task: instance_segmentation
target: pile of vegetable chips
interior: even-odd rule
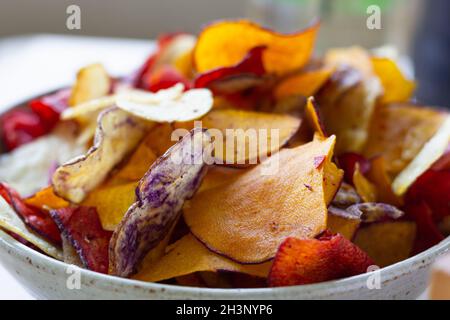
[[[238,288],[311,284],[360,274],[401,261],[438,243],[450,233],[450,117],[445,111],[411,102],[416,84],[404,74],[395,61],[358,47],[332,49],[320,57],[312,55],[319,26],[318,22],[300,32],[287,35],[274,32],[248,21],[219,21],[210,24],[197,36],[182,33],[163,35],[158,39],[157,48],[138,71],[124,77],[114,78],[98,63],[79,70],[74,86],[31,100],[28,107],[9,111],[0,118],[2,141],[6,151],[0,159],[0,229],[32,248],[57,259],[101,273],[147,281],[202,287]]]

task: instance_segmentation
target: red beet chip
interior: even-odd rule
[[[50,216],[46,211],[40,209],[26,204],[21,197],[18,192],[6,184],[4,183],[0,183],[0,194],[11,206],[25,223],[29,227],[34,231],[53,243],[57,245],[61,245],[61,240],[60,233],[56,225]]]
[[[234,66],[219,68],[199,75],[194,81],[194,88],[210,88],[217,93],[220,93],[216,85],[217,83],[229,80],[233,80],[233,87],[239,87],[241,83],[248,84],[248,76],[257,78],[262,76],[266,73],[262,59],[262,55],[266,47],[264,46],[259,46],[250,50],[243,60]],[[228,87],[232,85],[229,83]]]
[[[357,162],[359,165],[360,170],[363,175],[367,173],[370,169],[370,161],[363,156],[359,154],[351,152],[347,152],[349,153],[344,153],[337,157],[337,162],[339,167],[344,170],[344,180],[349,184],[353,185],[353,176]]]
[[[37,114],[48,130],[52,129],[56,124],[59,120],[61,112],[65,110],[68,106],[68,101],[70,97],[71,91],[70,89],[64,89],[56,92],[52,94],[44,96],[38,99],[32,100],[29,105],[36,115]]]
[[[109,257],[108,253],[109,243],[112,233],[103,229],[95,207],[82,207],[71,207],[51,211],[50,214],[58,226],[61,232],[71,243],[77,252],[85,267],[91,270],[102,273],[108,273]]]
[[[369,267],[375,264],[367,254],[354,244],[339,234],[333,235],[327,232],[317,239],[307,239],[287,238],[280,246],[274,260],[268,279],[268,283],[271,287],[309,284],[338,279],[365,273]]]
[[[10,151],[33,140],[38,137],[43,135],[48,132],[46,127],[41,120],[38,115],[26,110],[19,109],[10,111],[3,115],[0,119],[0,124],[2,136],[2,140],[8,150]]]

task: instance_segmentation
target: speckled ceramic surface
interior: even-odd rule
[[[81,289],[68,289],[67,284],[68,277],[72,274],[67,272],[68,265],[45,256],[28,248],[0,230],[0,263],[35,297],[45,299],[413,299],[417,297],[425,290],[428,277],[429,266],[439,255],[450,250],[450,238],[418,255],[391,266],[379,270],[380,284],[380,289],[369,289],[367,285],[369,275],[373,277],[373,273],[361,275],[341,280],[312,285],[287,287],[283,288],[243,289],[212,289],[185,287],[142,282],[104,275],[85,270],[80,270]]]

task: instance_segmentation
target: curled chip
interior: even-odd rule
[[[148,265],[144,264],[140,270],[133,278],[139,280],[156,282],[194,273],[197,272],[209,271],[213,272],[226,271],[243,273],[258,277],[266,278],[272,262],[268,262],[261,264],[240,264],[217,254],[209,250],[200,242],[190,234],[188,234],[169,247],[166,254],[159,260],[155,263]]]
[[[94,64],[85,67],[80,70],[77,75],[77,79],[75,84],[72,89],[71,95],[69,101],[69,105],[72,106],[78,105],[87,101],[105,96],[110,92],[111,88],[111,79],[102,65],[98,64]]]
[[[315,97],[308,97],[305,111],[306,119],[307,119],[310,126],[314,131],[318,133],[323,137],[327,137],[327,135],[321,114],[320,115],[320,110],[314,98]]]
[[[352,276],[367,272],[368,268],[374,264],[372,260],[367,254],[354,244],[339,234],[333,235],[326,233],[317,239],[307,239],[287,238],[280,246],[274,260],[268,279],[269,287],[300,285],[320,282]]]
[[[5,230],[14,234],[24,239],[32,244],[50,256],[55,258],[59,260],[63,260],[63,255],[60,248],[59,248],[52,243],[44,239],[35,233],[29,230],[25,224],[10,205],[6,201],[3,197],[0,197],[0,230]]]
[[[102,273],[108,273],[108,246],[111,236],[111,232],[103,230],[95,208],[89,207],[71,207],[50,211],[50,213],[64,237],[69,241],[78,254],[84,266],[88,269]]]
[[[266,47],[260,46],[251,49],[241,62],[240,62],[234,66],[220,68],[198,75],[194,81],[194,87],[199,88],[209,88],[216,94],[223,94],[232,93],[249,88],[250,87],[261,82],[261,78],[265,73],[264,66],[262,60],[262,55]]]
[[[384,104],[394,102],[404,102],[410,99],[416,86],[414,82],[406,78],[393,60],[387,58],[377,57],[373,57],[371,60],[374,71],[380,80],[384,91],[380,101]]]
[[[368,158],[381,155],[385,160],[386,170],[389,177],[394,178],[416,157],[427,141],[435,135],[444,122],[447,115],[435,109],[406,103],[390,104],[378,106],[374,114],[373,120],[370,127],[368,141],[362,153]],[[414,181],[415,177],[408,174],[408,177]]]
[[[80,203],[87,195],[91,191],[101,184],[113,168],[126,156],[134,149],[148,131],[150,124],[119,109],[115,108],[111,108],[106,110],[99,115],[94,145],[84,156],[78,157],[59,167],[54,174],[52,179],[54,192],[59,196],[73,203]]]
[[[355,187],[356,191],[361,198],[362,198],[363,202],[373,202],[377,200],[377,191],[375,186],[362,174],[359,163],[355,163],[355,170],[353,174],[353,184]]]
[[[274,257],[278,247],[286,237],[293,236],[304,238],[314,237],[326,228],[327,200],[331,201],[340,184],[329,184],[328,178],[335,175],[342,179],[342,174],[331,161],[335,136],[326,139],[318,139],[299,147],[291,149],[283,149],[256,166],[242,174],[238,178],[216,187],[199,192],[193,199],[186,204],[183,210],[185,220],[192,233],[211,250],[242,263],[261,263]],[[314,157],[326,155],[325,163],[317,169],[314,165]]]
[[[185,136],[154,163],[146,174],[141,180],[136,190],[137,201],[131,206],[120,224],[115,231],[110,244],[110,273],[125,277],[136,272],[137,267],[144,257],[166,237],[178,218],[185,200],[191,198],[198,188],[206,172],[205,157],[209,157],[212,150],[212,143],[210,137],[201,130],[195,129]]]
[[[215,157],[220,164],[255,164],[281,148],[297,131],[301,123],[300,119],[289,115],[275,114],[228,109],[221,110],[213,110],[201,119],[203,127],[207,128],[210,135],[217,138],[214,143],[215,153]]]
[[[333,69],[329,67],[324,67],[314,70],[309,70],[300,72],[290,76],[286,78],[279,83],[274,90],[274,95],[278,100],[289,96],[293,96],[300,95],[306,97],[312,96],[324,85],[331,75],[333,71]]]
[[[280,34],[261,27],[248,21],[241,20],[239,21],[222,21],[208,25],[200,34],[194,52],[194,63],[197,71],[201,73],[209,71],[213,69],[232,66],[240,62],[251,49],[258,46],[266,46],[267,48],[263,57],[264,66],[268,73],[282,74],[303,67],[308,61],[312,53],[317,31],[319,28],[319,23],[314,24],[305,30],[294,34]]]

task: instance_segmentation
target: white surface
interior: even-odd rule
[[[125,74],[139,67],[152,49],[152,43],[149,41],[66,36],[46,35],[37,35],[25,37],[10,38],[0,41],[0,111],[15,103],[20,102],[35,95],[69,84],[75,79],[76,71],[84,65],[100,61],[113,76]],[[0,299],[33,299],[30,295],[0,265]]]

